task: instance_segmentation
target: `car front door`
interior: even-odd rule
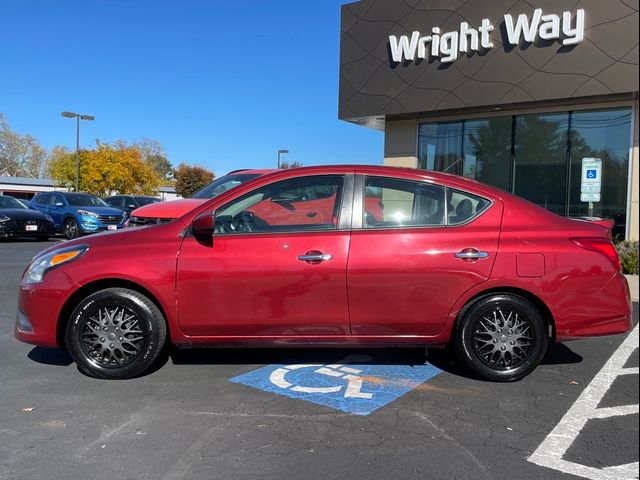
[[[358,176],[356,180],[354,211],[354,224],[349,255],[347,281],[351,320],[352,335],[436,335],[443,329],[449,312],[458,298],[471,287],[488,279],[496,256],[502,212],[502,205],[476,195],[429,183],[377,176]]]
[[[49,207],[48,213],[53,219],[56,226],[62,226],[64,222],[65,211],[67,203],[63,195],[57,193],[53,194],[52,193],[51,204]]]
[[[177,270],[177,304],[179,321],[184,332],[194,336],[268,336],[295,336],[326,337],[349,334],[349,318],[346,285],[346,271],[350,234],[349,230],[350,212],[341,214],[345,191],[352,192],[353,175],[313,175],[284,180],[259,187],[230,201],[215,211],[216,229],[212,246],[191,236],[186,236],[180,249]]]

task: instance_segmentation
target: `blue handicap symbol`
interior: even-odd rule
[[[587,169],[587,175],[586,175],[588,179],[596,179],[597,177],[597,170],[595,169]]]
[[[356,415],[367,415],[395,400],[439,374],[441,370],[430,364],[405,365],[383,362],[368,355],[352,354],[331,363],[299,363],[295,362],[269,365],[233,378],[230,381],[277,394],[318,404]]]

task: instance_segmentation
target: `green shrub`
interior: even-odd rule
[[[623,269],[623,273],[637,275],[639,274],[639,241],[622,241],[616,245],[617,252]]]

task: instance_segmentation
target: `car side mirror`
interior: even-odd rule
[[[191,230],[194,237],[197,241],[206,246],[213,246],[213,236],[215,229],[215,224],[214,215],[210,212],[203,212],[195,217],[192,223]]]

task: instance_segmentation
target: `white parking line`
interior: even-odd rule
[[[639,470],[639,462],[622,465],[607,467],[601,469],[564,460],[564,456],[588,420],[607,418],[617,416],[635,414],[639,413],[639,405],[629,405],[604,408],[597,408],[600,402],[617,377],[623,375],[638,374],[639,368],[625,368],[624,366],[630,356],[639,345],[638,325],[637,325],[587,387],[558,424],[537,449],[529,458],[530,462],[566,473],[594,480],[624,480],[632,478],[638,478]]]

